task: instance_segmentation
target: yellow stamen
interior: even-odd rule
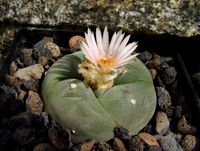
[[[100,59],[98,62],[99,65],[103,67],[112,67],[114,64],[114,58],[112,57],[108,57],[110,58],[103,57],[105,58]]]

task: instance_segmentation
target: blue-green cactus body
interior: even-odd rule
[[[66,56],[65,56],[53,64],[45,76],[42,86],[42,96],[45,103],[45,111],[50,114],[51,118],[61,125],[61,126],[76,131],[72,136],[73,142],[79,142],[87,139],[94,138],[98,141],[106,141],[113,137],[113,129],[117,126],[122,126],[130,131],[131,135],[137,134],[150,120],[155,110],[156,104],[156,96],[151,76],[148,69],[146,67],[141,61],[136,58],[128,65],[125,67],[128,69],[126,73],[116,78],[114,86],[112,88],[106,89],[93,90],[88,86],[83,83],[82,76],[77,72],[78,66],[84,59],[82,52],[77,52]]]

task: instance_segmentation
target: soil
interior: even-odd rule
[[[113,128],[113,138],[105,142],[97,143],[92,139],[75,145],[70,139],[73,134],[70,130],[64,129],[54,122],[48,114],[44,112],[44,104],[40,95],[40,87],[46,71],[54,62],[63,56],[80,50],[79,44],[68,44],[70,37],[77,35],[83,35],[83,32],[75,32],[70,29],[69,30],[27,29],[19,32],[14,41],[7,51],[6,59],[1,62],[0,105],[0,150],[21,151],[45,151],[78,150],[87,151],[92,150],[107,151],[111,150],[134,151],[159,151],[163,150],[167,151],[188,150],[200,150],[199,134],[198,123],[191,109],[189,102],[191,96],[187,94],[188,88],[185,84],[185,76],[179,61],[177,53],[173,53],[164,49],[153,47],[147,43],[148,49],[145,46],[145,40],[138,36],[135,40],[141,41],[141,44],[136,51],[140,52],[139,59],[144,62],[149,69],[153,79],[157,96],[157,107],[154,116],[147,126],[137,135],[131,136],[126,128],[120,127]]]

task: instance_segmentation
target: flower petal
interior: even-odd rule
[[[124,54],[121,58],[122,59],[124,59],[131,55],[132,52],[133,54],[133,50],[134,52],[137,47],[137,44],[135,45],[130,49],[126,51],[128,52]]]
[[[96,29],[96,37],[98,50],[101,56],[104,56],[105,54],[103,44],[101,31],[100,30],[98,26]]]
[[[138,54],[138,53],[135,54],[130,56],[123,60],[121,63],[117,64],[116,64],[115,68],[118,68],[127,64],[131,62]]]
[[[108,51],[109,49],[109,53],[110,55],[113,54],[114,47],[116,42],[118,38],[122,33],[122,30],[121,30],[117,33],[115,32],[112,37],[109,47]]]
[[[121,62],[121,60],[124,60],[122,59],[128,56],[134,51],[137,46],[137,44],[138,43],[134,42],[129,44],[125,47],[126,48],[122,50],[117,54],[116,58],[117,62]]]
[[[116,54],[117,51],[124,37],[124,34],[120,35],[116,41],[116,42],[113,49],[113,55]]]
[[[105,53],[108,49],[109,43],[109,35],[107,29],[107,27],[105,27],[103,34],[103,45],[104,51]]]
[[[126,36],[125,38],[121,43],[117,51],[116,52],[115,56],[116,56],[124,49],[125,49],[126,46],[130,38],[130,35]]]
[[[98,60],[99,52],[98,54],[98,49],[96,45],[96,41],[94,39],[94,34],[89,30],[88,29],[88,34],[85,34],[86,41],[89,48],[88,50],[89,52],[90,53],[94,55],[96,60]]]
[[[90,53],[90,49],[86,43],[84,42],[82,42],[81,49],[85,55],[88,60],[89,60],[96,65],[97,64],[97,60],[95,58],[94,53]]]

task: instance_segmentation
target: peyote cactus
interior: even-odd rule
[[[42,86],[42,96],[45,103],[45,111],[50,114],[51,118],[53,119],[63,127],[73,130],[75,132],[72,136],[72,141],[76,143],[88,139],[94,138],[98,141],[105,141],[113,137],[113,128],[117,126],[122,126],[128,129],[132,135],[137,134],[150,120],[155,110],[156,104],[156,96],[151,76],[149,71],[143,63],[133,55],[121,56],[124,60],[121,62],[124,67],[122,67],[114,61],[119,54],[120,48],[131,51],[126,53],[132,53],[136,47],[136,43],[125,46],[129,38],[126,38],[122,41],[124,35],[119,32],[112,37],[110,45],[100,38],[108,40],[107,34],[107,29],[105,28],[103,36],[99,35],[99,29],[97,28],[96,36],[97,40],[96,48],[102,48],[110,50],[112,48],[113,52],[109,53],[112,59],[108,58],[107,56],[103,56],[104,60],[100,60],[101,62],[96,61],[98,53],[96,57],[89,54],[91,44],[87,36],[94,36],[93,34],[89,35],[90,31],[86,35],[86,41],[83,45],[83,51],[78,52],[65,56],[52,65],[45,76]],[[121,40],[118,41],[120,44],[113,50],[114,47],[109,47],[115,39],[115,45],[117,45],[116,41],[121,37]],[[85,73],[90,74],[89,78],[95,78],[93,79],[87,79]],[[108,44],[100,46],[100,42]],[[104,55],[107,55],[106,51]],[[106,78],[108,80],[104,82]],[[121,46],[123,43],[124,47]]]

